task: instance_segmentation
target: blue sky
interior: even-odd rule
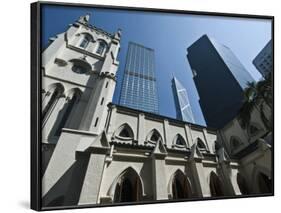
[[[55,6],[44,6],[42,12],[42,36],[43,48],[47,45],[48,39],[66,30],[69,24],[74,23],[82,14],[91,13],[90,23],[111,33],[116,32],[118,28],[122,29],[121,50],[118,57],[120,64],[117,75],[118,81],[114,96],[113,102],[118,103],[128,44],[129,41],[139,43],[155,50],[155,64],[159,102],[159,110],[161,115],[175,118],[176,114],[171,86],[171,79],[173,74],[180,80],[182,84],[187,90],[195,120],[197,124],[206,125],[198,101],[199,98],[192,78],[192,74],[186,56],[188,47],[205,33],[219,42],[229,47],[234,53],[254,78],[256,81],[262,77],[252,64],[252,60],[271,38],[271,20],[206,16],[199,15],[177,14],[131,11],[77,7]]]

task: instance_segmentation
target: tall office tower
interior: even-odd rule
[[[175,104],[176,112],[177,119],[182,120],[188,122],[195,123],[189,100],[188,95],[186,90],[178,80],[176,77],[173,77],[172,82],[172,88],[174,100]]]
[[[123,79],[119,104],[125,106],[136,109],[142,110],[147,112],[158,113],[158,98],[156,84],[154,58],[154,50],[135,43],[130,42],[128,48],[124,75]]]
[[[187,57],[190,64],[194,80],[200,99],[199,101],[207,126],[217,128],[221,128],[234,118],[237,114],[242,105],[243,99],[243,91],[247,86],[247,82],[255,81],[238,59],[228,47],[210,38],[206,35],[204,35],[187,48]]]
[[[266,77],[271,71],[272,73],[273,65],[273,55],[272,40],[270,40],[266,45],[258,54],[253,61],[253,63],[257,69],[262,75],[264,77]]]

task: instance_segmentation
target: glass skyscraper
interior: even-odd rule
[[[195,123],[189,100],[188,95],[186,90],[178,80],[176,77],[173,77],[172,82],[172,88],[174,100],[175,104],[176,112],[177,119],[182,120],[188,122]]]
[[[199,102],[206,122],[207,126],[217,128],[221,128],[229,122],[235,117],[236,117],[242,105],[244,96],[243,91],[247,86],[247,82],[255,81],[239,60],[227,46],[221,44],[205,35],[204,35],[193,43],[187,50],[188,52],[187,57],[193,74],[193,78],[200,98]]]
[[[270,73],[273,71],[273,44],[271,39],[266,45],[258,54],[253,61],[253,63],[256,68],[261,74],[264,78]]]
[[[158,99],[156,83],[155,72],[155,65],[154,50],[135,43],[130,42],[128,48],[124,73],[123,78],[119,104],[125,106],[136,109],[148,112],[157,113],[159,112],[158,107]]]

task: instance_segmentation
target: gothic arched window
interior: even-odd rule
[[[105,41],[101,40],[100,40],[98,44],[98,46],[96,52],[97,54],[102,55],[103,55],[103,54],[105,51],[107,47],[107,45]]]
[[[69,117],[76,103],[78,102],[79,96],[78,92],[76,92],[71,96],[73,97],[68,97],[66,98],[66,102],[62,111],[62,113],[63,113],[56,130],[55,132],[55,136],[60,136],[62,128],[64,128]]]
[[[240,140],[236,137],[231,137],[230,140],[230,146],[231,152],[233,152],[239,148],[242,144]]]
[[[150,143],[155,144],[160,140],[162,140],[162,138],[159,132],[155,129],[153,129],[148,135],[146,141]]]
[[[63,87],[59,85],[57,85],[54,90],[50,91],[47,92],[46,96],[49,95],[51,95],[50,100],[49,98],[48,102],[42,111],[42,121],[44,121],[45,120],[47,115],[55,105],[57,102],[60,96],[62,95],[63,91]]]
[[[120,133],[119,136],[124,137],[130,137],[130,134],[128,130],[124,128]]]
[[[154,132],[151,137],[150,140],[154,142],[157,142],[159,138],[159,135],[155,132]]]
[[[185,143],[184,139],[180,136],[178,136],[178,138],[176,140],[176,145],[184,146],[185,144]]]
[[[256,125],[252,124],[250,124],[248,128],[248,131],[250,136],[254,136],[258,134],[259,133],[259,129]]]
[[[197,145],[199,149],[206,149],[206,147],[203,141],[199,138],[197,138]]]
[[[120,139],[121,140],[133,140],[134,138],[134,134],[132,129],[126,122],[125,124],[121,125],[117,130],[115,133],[116,138]]]
[[[183,137],[179,134],[177,134],[174,139],[173,141],[173,145],[176,146],[181,147],[185,147],[186,146],[186,142]]]

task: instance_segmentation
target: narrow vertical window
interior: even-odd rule
[[[51,109],[55,104],[56,103],[59,96],[60,95],[59,90],[60,89],[56,88],[51,97],[48,103],[42,112],[42,120],[45,120],[46,116]]]
[[[84,49],[87,47],[90,41],[90,40],[89,36],[85,35],[79,46]]]
[[[94,127],[96,127],[98,123],[98,119],[99,119],[97,116]]]
[[[57,129],[55,133],[55,136],[60,136],[61,132],[61,129],[64,128],[68,118],[69,118],[71,112],[75,104],[77,99],[77,95],[74,94],[73,96],[68,102],[65,107],[66,107],[66,108],[62,117],[59,124]]]
[[[104,99],[105,98],[102,98],[100,106],[101,105],[103,105]]]
[[[105,88],[109,87],[108,86],[108,82],[107,80]]]
[[[100,41],[98,45],[98,47],[96,51],[97,54],[101,55],[104,53],[104,49],[105,50],[107,45],[106,44],[104,41]]]

